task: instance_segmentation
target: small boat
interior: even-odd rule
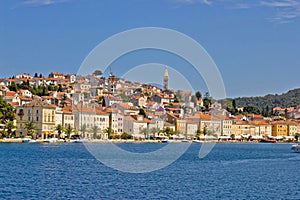
[[[293,146],[292,144],[291,150],[295,151],[296,153],[300,153],[300,145],[298,144],[294,144]]]
[[[23,138],[22,141],[24,143],[28,143],[32,140],[29,138]]]
[[[261,143],[276,143],[277,141],[273,139],[262,139],[258,141]]]
[[[87,140],[79,139],[70,139],[69,142],[72,143],[82,143],[86,141]]]
[[[47,143],[56,143],[58,140],[58,138],[47,138],[49,139],[44,139],[44,142]]]
[[[199,140],[193,140],[193,143],[203,143],[203,141]]]
[[[32,139],[27,143],[36,143],[36,140]]]
[[[170,140],[168,139],[164,139],[160,142],[165,143],[170,143]]]

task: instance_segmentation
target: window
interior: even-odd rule
[[[39,117],[37,115],[36,120],[37,121],[39,121]]]
[[[31,118],[29,117],[31,116],[28,116],[28,120],[29,122]]]
[[[39,112],[39,110],[36,110],[36,114],[40,113]]]

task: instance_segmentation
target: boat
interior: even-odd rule
[[[27,143],[36,143],[36,140],[32,139]]]
[[[23,138],[22,141],[24,143],[28,143],[32,140],[29,138]]]
[[[168,139],[164,139],[160,142],[165,143],[170,143],[170,140]]]
[[[193,143],[203,143],[203,141],[199,140],[193,140]]]
[[[43,140],[45,141],[43,142],[48,143],[56,143],[58,140],[58,138],[48,138]]]
[[[277,141],[273,139],[262,139],[258,141],[261,143],[276,143]]]
[[[292,144],[291,150],[295,151],[296,153],[300,153],[300,145],[298,144],[294,144],[293,146]]]
[[[81,139],[70,139],[69,142],[72,143],[82,143],[86,141],[82,139]]]

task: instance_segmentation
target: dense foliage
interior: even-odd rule
[[[280,95],[276,94],[275,95],[269,94],[265,96],[253,97],[240,97],[233,99],[229,98],[221,101],[222,105],[232,112],[237,112],[236,108],[240,107],[244,107],[248,113],[258,113],[265,114],[265,115],[269,114],[274,107],[279,106],[283,108],[300,105],[300,88],[298,89],[294,89]]]
[[[14,118],[14,110],[12,106],[5,101],[2,97],[1,95],[0,98],[0,123],[4,124],[8,121],[12,121]]]

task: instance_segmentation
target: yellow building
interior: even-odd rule
[[[296,134],[298,130],[297,129],[297,124],[293,122],[289,122],[288,125],[288,136],[295,136],[295,134]]]
[[[274,122],[272,125],[272,136],[288,136],[288,124],[286,122],[280,121],[278,122]]]
[[[31,102],[17,107],[16,110],[17,118],[16,116],[17,125],[16,134],[20,136],[24,136],[28,135],[28,131],[25,128],[25,124],[29,122],[30,121],[32,121],[36,128],[36,133],[38,138],[39,137],[45,138],[49,135],[54,132],[55,128],[56,114],[55,115],[56,107],[53,105],[49,104],[46,102],[39,99],[35,99]]]

